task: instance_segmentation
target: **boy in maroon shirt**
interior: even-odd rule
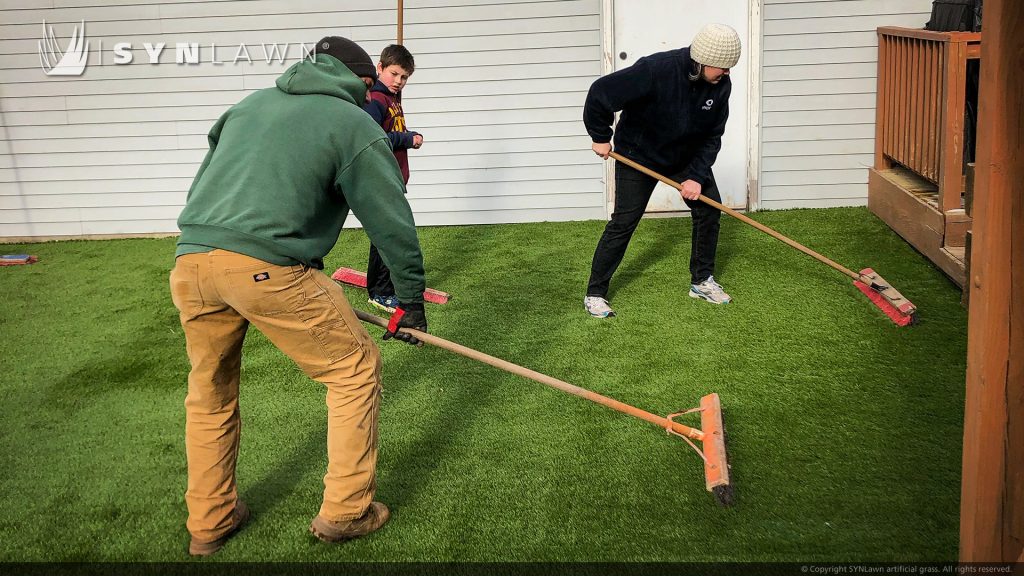
[[[408,148],[420,148],[424,139],[418,132],[408,131],[401,103],[401,92],[415,68],[414,57],[403,45],[389,45],[382,52],[377,66],[378,80],[369,92],[370,99],[363,107],[387,133],[405,183],[409,182]],[[371,242],[367,272],[367,286],[369,303],[380,309],[393,313],[398,303],[388,268]]]

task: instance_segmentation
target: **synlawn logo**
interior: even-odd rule
[[[91,47],[86,39],[84,20],[75,28],[67,47],[63,50],[51,27],[43,21],[44,37],[39,43],[39,55],[41,67],[47,76],[81,76],[86,69]],[[210,58],[204,62],[217,66],[229,63],[236,65],[241,61],[250,64],[263,59],[268,65],[276,61],[278,65],[284,65],[289,58],[291,43],[261,43],[251,45],[256,52],[256,59],[250,53],[250,47],[244,43],[238,44],[232,60],[217,60],[218,45],[211,42],[208,46]],[[197,65],[204,63],[201,59],[201,45],[196,42],[175,42],[173,49],[176,65]],[[134,50],[139,50],[129,42],[116,42],[111,49],[113,65],[130,65],[135,59]],[[167,44],[163,42],[156,43],[144,42],[142,46],[151,65],[160,64],[160,58]],[[306,43],[299,43],[297,57],[301,59],[316,53],[315,44],[307,48]],[[104,65],[104,49],[102,39],[98,43],[95,64]],[[236,46],[219,46],[222,50]]]
[[[40,63],[43,70],[48,76],[80,76],[86,68],[89,49],[89,45],[85,37],[85,25],[83,20],[80,27],[76,26],[66,49],[62,50],[54,34],[52,26],[47,28],[45,21],[43,21],[44,39],[38,42]]]

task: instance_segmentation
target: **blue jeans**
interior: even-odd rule
[[[621,262],[630,240],[644,213],[658,180],[617,161],[615,167],[616,190],[614,210],[595,251],[586,295],[606,298],[611,278]],[[683,200],[691,210],[692,222],[692,235],[690,265],[691,283],[698,284],[713,275],[719,232],[721,211],[700,201]],[[720,203],[721,197],[713,175],[702,189],[702,194]],[[668,177],[681,182],[685,176],[681,174],[673,174]]]

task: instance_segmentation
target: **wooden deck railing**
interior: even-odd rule
[[[937,32],[895,27],[878,28],[879,43],[875,166],[876,170],[887,170],[897,163],[937,186],[937,208],[942,212],[961,208],[964,168],[963,161],[966,70],[968,60],[980,58],[981,33],[951,32]]]

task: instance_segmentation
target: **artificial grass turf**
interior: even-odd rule
[[[903,328],[893,325],[845,277],[741,223],[724,216],[717,276],[735,300],[730,306],[714,306],[688,298],[689,220],[644,220],[611,287],[616,319],[592,320],[581,307],[590,261],[603,221],[425,228],[420,231],[431,286],[454,294],[450,304],[426,307],[432,333],[662,415],[695,405],[709,391],[721,394],[737,505],[720,509],[704,489],[702,463],[685,443],[644,422],[436,348],[385,342],[378,498],[392,507],[393,519],[382,532],[341,545],[322,545],[305,531],[318,509],[326,463],[324,388],[308,379],[258,332],[250,331],[244,350],[242,392],[243,434],[238,471],[240,492],[255,516],[212,561],[952,561],[956,560],[967,318],[955,286],[864,208],[757,213],[753,217],[854,270],[872,266],[919,307],[919,325]],[[0,331],[4,345],[0,401],[0,561],[185,561],[183,403],[188,368],[182,332],[166,286],[175,239],[16,244],[3,251],[39,254],[37,265],[0,268]],[[341,265],[364,270],[367,242],[361,230],[347,230],[326,260],[328,274]],[[355,306],[369,310],[363,290],[345,288]]]

